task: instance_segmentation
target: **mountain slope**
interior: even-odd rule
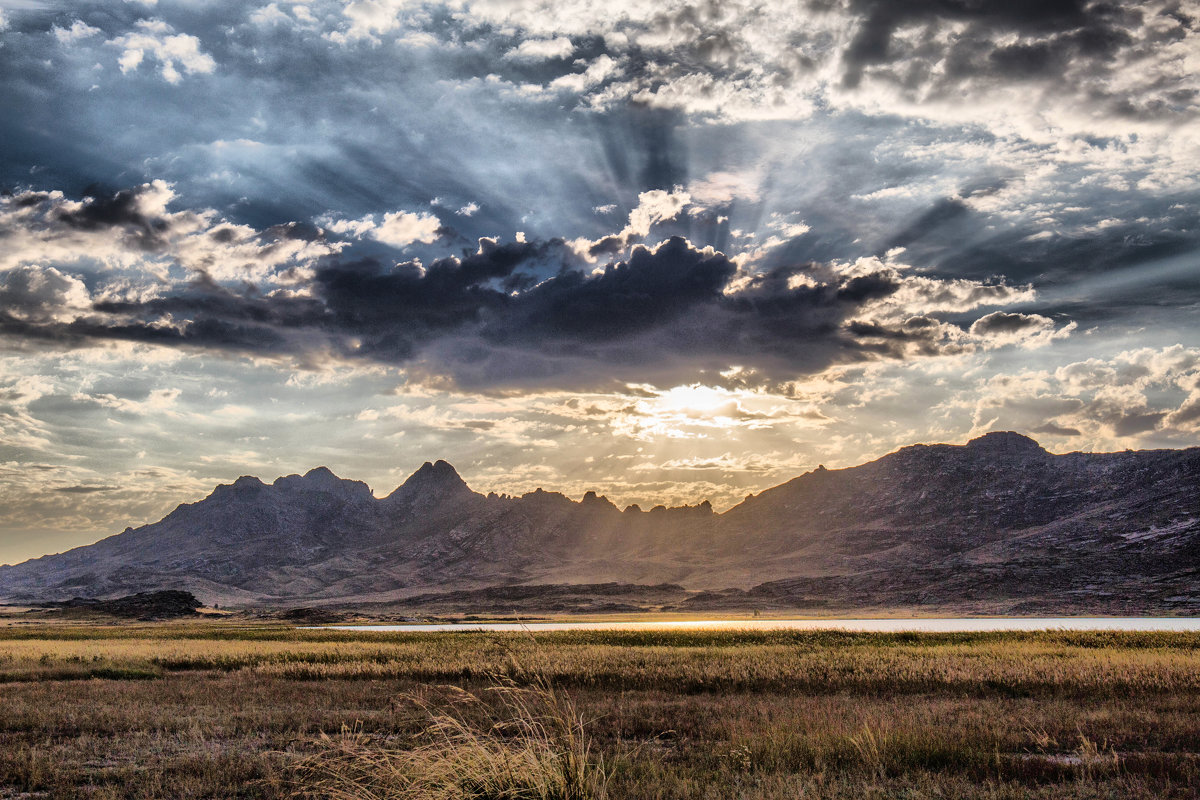
[[[680,584],[692,590],[730,590],[693,596],[694,609],[767,604],[847,608],[889,605],[1006,608],[1191,609],[1200,590],[1200,450],[1052,455],[1023,435],[992,433],[963,445],[913,445],[856,468],[813,471],[750,498],[719,516],[709,506],[623,511],[590,491],[580,502],[542,489],[517,498],[474,493],[447,462],[426,463],[390,495],[376,500],[364,483],[340,479],[323,467],[266,484],[249,476],[219,487],[201,502],[181,506],[161,521],[65,553],[0,568],[0,599],[59,600],[74,596],[112,596],[160,588],[181,588],[220,602],[266,603],[387,601],[424,593],[471,590],[502,584],[605,583]]]

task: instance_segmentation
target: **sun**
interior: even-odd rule
[[[741,409],[738,393],[724,388],[695,384],[676,386],[661,393],[652,401],[660,413],[675,415],[696,420],[709,420],[721,426],[731,424],[740,415]]]

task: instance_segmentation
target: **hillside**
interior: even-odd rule
[[[218,487],[205,500],[180,506],[164,519],[68,552],[0,568],[0,599],[16,601],[115,596],[165,588],[189,590],[208,602],[261,605],[380,603],[455,591],[486,599],[488,588],[518,584],[677,584],[692,592],[679,609],[783,607],[846,609],[902,606],[985,611],[1191,612],[1200,607],[1200,449],[1050,455],[1034,441],[1015,433],[992,433],[963,445],[913,445],[863,465],[841,470],[816,469],[718,514],[706,503],[690,507],[622,510],[590,491],[580,502],[542,489],[517,497],[474,493],[446,462],[426,463],[390,495],[377,500],[364,483],[339,478],[323,467],[266,483],[250,476]]]

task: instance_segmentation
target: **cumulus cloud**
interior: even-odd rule
[[[1014,428],[1078,440],[1090,447],[1111,449],[1150,434],[1166,441],[1186,441],[1200,426],[1200,414],[1196,414],[1200,393],[1200,349],[1177,346],[1128,350],[1106,358],[1096,357],[1069,363],[1050,370],[1029,369],[990,377],[962,396],[970,398],[977,430]],[[1019,321],[1000,320],[1005,328],[1021,327]]]
[[[56,39],[64,46],[68,46],[101,33],[101,29],[89,25],[80,20],[75,20],[68,29],[54,25],[51,30]]]
[[[567,58],[573,53],[574,47],[570,39],[566,36],[549,39],[527,39],[507,54],[511,58],[522,60],[536,60],[558,58]]]
[[[1054,321],[1041,315],[997,311],[986,315],[977,320],[971,325],[970,332],[987,341],[989,347],[995,347],[1016,344],[1028,349],[1045,346],[1054,339],[1067,337],[1078,326],[1073,321],[1059,328]]]
[[[178,84],[182,77],[180,69],[190,75],[213,73],[217,64],[210,55],[202,51],[200,39],[192,35],[175,33],[172,26],[161,20],[140,20],[135,31],[117,37],[107,42],[123,50],[118,62],[122,73],[128,73],[137,69],[148,56],[159,62],[161,76],[169,83]]]
[[[328,35],[332,41],[342,44],[347,44],[357,40],[365,40],[375,43],[380,42],[376,34],[385,34],[401,27],[403,23],[401,13],[409,4],[408,0],[353,0],[343,6],[342,13],[349,23],[345,30],[332,31]]]
[[[356,220],[338,220],[324,221],[327,229],[337,234],[361,238],[365,236],[401,250],[415,243],[432,243],[440,237],[442,225],[435,215],[425,212],[395,211],[384,213],[377,223],[375,214]],[[462,215],[469,216],[478,208],[469,206],[459,210]]]
[[[640,2],[622,4],[620,13],[605,13],[582,2],[561,3],[548,15],[537,3],[473,0],[458,10],[459,19],[488,22],[523,37],[509,52],[539,58],[567,57],[572,37],[603,37],[606,55],[636,64],[621,80],[601,85],[581,80],[559,85],[596,93],[584,104],[605,109],[629,101],[727,120],[804,119],[819,105],[871,111],[914,113],[1009,128],[1019,121],[1026,134],[1046,125],[1072,131],[1151,128],[1156,121],[1192,119],[1200,111],[1192,61],[1197,33],[1190,14],[1167,0],[1127,6],[1065,2],[1030,4],[955,1],[942,3],[845,0],[821,4],[782,5],[730,2],[717,7],[685,3],[670,7]],[[372,4],[380,31],[397,25],[403,14],[395,5]],[[1036,104],[1020,101],[1031,96],[1044,100]]]
[[[172,185],[160,179],[128,189],[74,200],[57,191],[47,192],[26,191],[0,199],[0,271],[36,264],[91,271],[144,284],[148,279],[162,284],[174,266],[210,279],[288,284],[303,279],[305,270],[317,259],[340,251],[340,244],[327,242],[311,227],[288,223],[263,230],[228,222],[212,210],[169,210],[176,197]]]
[[[621,70],[620,61],[604,53],[585,65],[583,71],[564,74],[552,80],[547,86],[552,90],[566,90],[581,93],[586,90],[593,89],[618,74]]]
[[[590,257],[621,252],[632,243],[648,236],[653,226],[664,221],[674,219],[692,202],[690,194],[677,186],[671,191],[656,189],[638,194],[638,204],[630,213],[627,225],[618,233],[595,240],[579,240],[573,243],[577,251]]]
[[[0,273],[0,313],[27,322],[69,322],[89,307],[92,298],[85,285],[75,277],[64,274],[55,268],[27,265]]]
[[[371,236],[379,241],[394,247],[402,248],[415,242],[431,243],[438,238],[440,223],[436,216],[428,213],[391,212],[385,214],[377,227],[371,232]]]
[[[635,245],[626,257],[589,271],[587,254],[563,240],[500,242],[483,238],[473,254],[390,266],[367,260],[333,261],[339,247],[324,242],[319,231],[283,226],[262,232],[222,221],[211,212],[170,212],[174,196],[169,184],[154,182],[104,198],[73,201],[54,193],[20,195],[0,206],[11,271],[3,291],[22,312],[9,315],[4,330],[12,337],[80,344],[93,340],[128,340],[293,357],[405,364],[416,374],[445,377],[465,385],[599,384],[654,375],[673,375],[680,379],[741,364],[771,379],[811,373],[838,362],[929,357],[1065,335],[1044,317],[1006,313],[987,315],[966,329],[948,317],[1031,299],[1031,288],[915,275],[904,265],[872,257],[850,262],[792,264],[749,274],[721,252],[674,236],[652,247]],[[372,218],[328,222],[330,230],[399,247],[436,240],[441,230],[436,216],[399,211]],[[643,192],[625,227],[611,238],[624,242],[646,236],[654,225],[677,217],[690,201],[686,191]],[[104,280],[93,294],[57,265],[80,261],[84,253],[130,272],[141,266],[161,279],[153,288]],[[52,254],[57,246],[64,258],[47,269],[28,260],[33,253]],[[181,280],[170,273],[171,265],[185,266],[192,275]]]

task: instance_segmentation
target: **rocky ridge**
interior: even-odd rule
[[[478,494],[445,462],[426,463],[390,495],[377,500],[365,484],[339,478],[323,467],[266,483],[249,476],[219,487],[206,499],[179,507],[162,521],[118,534],[86,547],[0,569],[0,599],[15,601],[112,596],[176,586],[223,605],[388,603],[440,594],[475,598],[490,587],[579,584],[677,584],[692,593],[676,603],[682,609],[785,607],[835,609],[891,606],[1037,612],[1059,609],[1177,612],[1200,610],[1200,449],[1052,455],[1026,436],[1002,431],[959,445],[913,445],[856,468],[816,469],[718,514],[706,503],[683,508],[621,509],[592,491],[579,501],[541,489],[518,497]]]

